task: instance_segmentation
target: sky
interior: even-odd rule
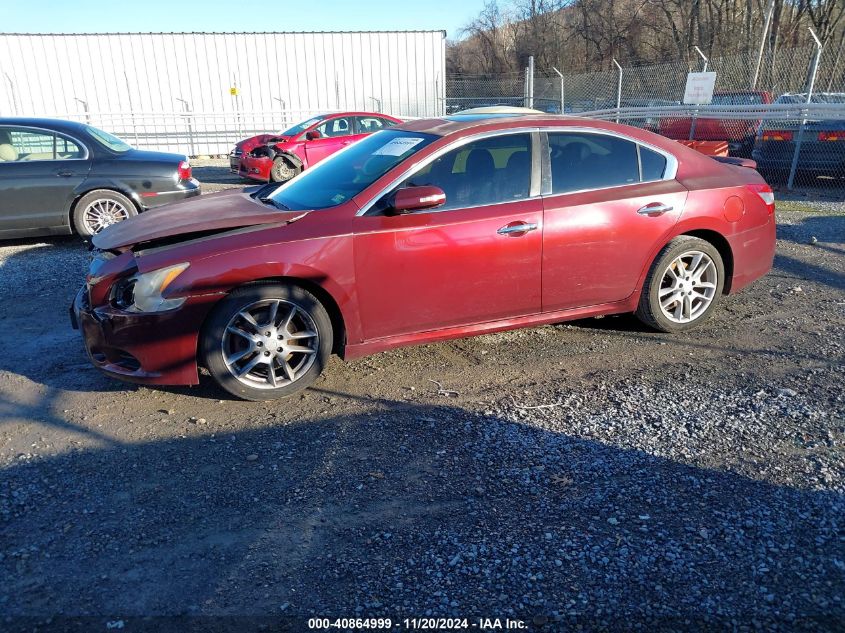
[[[450,39],[458,38],[460,29],[480,12],[485,0],[311,0],[307,1],[251,0],[145,0],[139,2],[124,0],[39,0],[36,4],[14,0],[0,0],[0,32],[57,33],[101,32],[240,31],[320,31],[377,30],[446,30]]]

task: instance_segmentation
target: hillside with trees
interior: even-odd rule
[[[447,72],[452,75],[492,75],[519,72],[525,67],[529,55],[534,55],[537,68],[559,67],[570,73],[592,72],[610,69],[613,57],[630,66],[674,60],[697,60],[694,46],[699,46],[707,56],[744,55],[751,59],[759,47],[767,11],[772,10],[771,24],[765,45],[766,59],[775,60],[779,51],[814,45],[808,27],[812,27],[824,44],[828,61],[836,61],[834,68],[844,65],[845,0],[489,0],[476,18],[466,25],[459,40],[449,42],[447,52]]]

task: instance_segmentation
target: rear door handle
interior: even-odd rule
[[[640,208],[637,213],[641,215],[652,216],[658,216],[673,210],[673,206],[655,202],[656,203],[650,203]]]
[[[497,233],[501,235],[506,235],[523,234],[537,229],[538,225],[534,223],[519,222],[506,225],[498,229]]]
[[[73,172],[69,170],[60,170],[56,172],[56,175],[60,177],[69,177],[73,176]]]

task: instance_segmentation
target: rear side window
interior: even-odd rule
[[[647,148],[640,146],[639,149],[642,174],[642,181],[645,182],[658,180],[662,179],[665,173],[667,162],[665,156]]]
[[[640,181],[639,164],[637,145],[633,142],[613,136],[575,132],[571,133],[548,133],[553,194],[564,193],[582,190],[603,188],[636,183]]]

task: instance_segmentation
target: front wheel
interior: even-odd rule
[[[274,158],[270,173],[270,182],[285,182],[291,179],[300,173],[301,169],[293,164],[291,160],[282,156]]]
[[[650,268],[636,312],[637,317],[648,326],[663,332],[680,332],[696,326],[709,316],[722,292],[724,284],[724,264],[718,251],[710,242],[690,236],[679,236],[668,243],[660,252]]]
[[[255,284],[235,290],[214,308],[201,336],[200,344],[205,365],[217,383],[232,395],[248,400],[263,401],[291,395],[306,388],[314,382],[323,370],[331,351],[333,339],[331,319],[322,304],[310,293],[300,287],[265,284]]]

